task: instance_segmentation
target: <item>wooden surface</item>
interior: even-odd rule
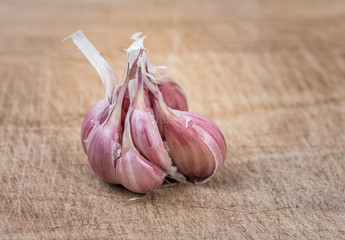
[[[60,238],[65,239],[105,238],[144,239],[345,239],[345,1],[337,1],[225,1],[77,1],[1,0],[0,8],[0,239]],[[63,39],[77,29],[82,29],[114,69],[117,77],[121,74],[126,58],[123,49],[130,45],[129,37],[135,32],[141,31],[148,36],[145,43],[153,63],[168,65],[172,75],[178,77],[188,94],[191,111],[199,113],[213,120],[223,130],[228,146],[228,154],[224,167],[209,183],[199,186],[190,183],[165,187],[145,196],[102,182],[91,170],[80,143],[80,128],[83,117],[91,106],[105,95],[99,76],[70,40],[60,43]]]

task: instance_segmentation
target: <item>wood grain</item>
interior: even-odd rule
[[[88,238],[149,239],[345,239],[345,1],[278,1],[260,0],[238,1],[157,1],[123,1],[89,0],[85,1],[1,0],[0,5],[0,163],[0,239],[84,239]],[[70,40],[60,43],[63,38],[81,28],[114,69],[118,78],[126,61],[123,49],[129,46],[131,33],[141,31],[148,36],[145,45],[149,49],[151,62],[169,66],[171,74],[179,79],[189,96],[190,109],[213,120],[224,131],[229,151],[224,167],[208,184],[197,186],[191,183],[163,187],[145,196],[129,192],[122,187],[110,185],[101,181],[91,170],[80,143],[80,128],[83,117],[89,108],[104,96],[104,90],[97,74]]]

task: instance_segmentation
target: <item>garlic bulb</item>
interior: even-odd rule
[[[74,42],[98,72],[102,80],[106,93],[105,98],[90,108],[83,121],[81,134],[82,146],[88,158],[91,167],[96,174],[105,181],[115,184],[120,184],[132,191],[142,193],[153,191],[159,187],[167,176],[183,183],[186,178],[199,184],[207,181],[220,169],[224,162],[227,149],[225,139],[218,127],[211,121],[197,114],[189,112],[186,95],[182,88],[173,78],[165,77],[164,73],[155,73],[159,69],[165,69],[165,66],[156,66],[149,62],[143,43],[144,37],[139,37],[140,33],[132,35],[133,43],[127,50],[127,63],[120,81],[116,82],[114,75],[108,63],[102,58],[97,50],[87,39],[80,30],[70,36]],[[165,139],[170,151],[170,157],[164,145]]]

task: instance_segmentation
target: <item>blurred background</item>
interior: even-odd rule
[[[289,1],[253,0],[240,1],[224,0],[207,1],[201,0],[180,1],[162,0],[135,1],[115,0],[59,0],[0,0],[0,238],[107,238],[114,235],[120,238],[239,239],[295,238],[318,239],[339,239],[344,236],[345,198],[345,131],[345,2],[341,0],[328,1],[324,0]],[[105,96],[100,77],[70,39],[62,43],[65,38],[80,28],[112,67],[118,80],[121,76],[126,59],[125,49],[131,44],[130,36],[137,31],[147,36],[144,42],[152,63],[169,67],[170,75],[178,79],[187,93],[190,111],[199,113],[214,121],[223,132],[228,144],[228,155],[222,170],[207,184],[199,186],[189,183],[168,188],[162,188],[144,197],[102,182],[91,170],[80,143],[80,130],[82,119],[91,106]],[[133,202],[132,198],[142,199]]]

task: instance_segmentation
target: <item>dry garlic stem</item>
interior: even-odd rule
[[[80,29],[70,36],[75,44],[85,56],[97,71],[101,78],[106,91],[106,97],[111,105],[114,100],[113,96],[114,94],[115,86],[116,82],[113,71],[109,65],[100,54],[98,51],[91,43],[86,37]]]

